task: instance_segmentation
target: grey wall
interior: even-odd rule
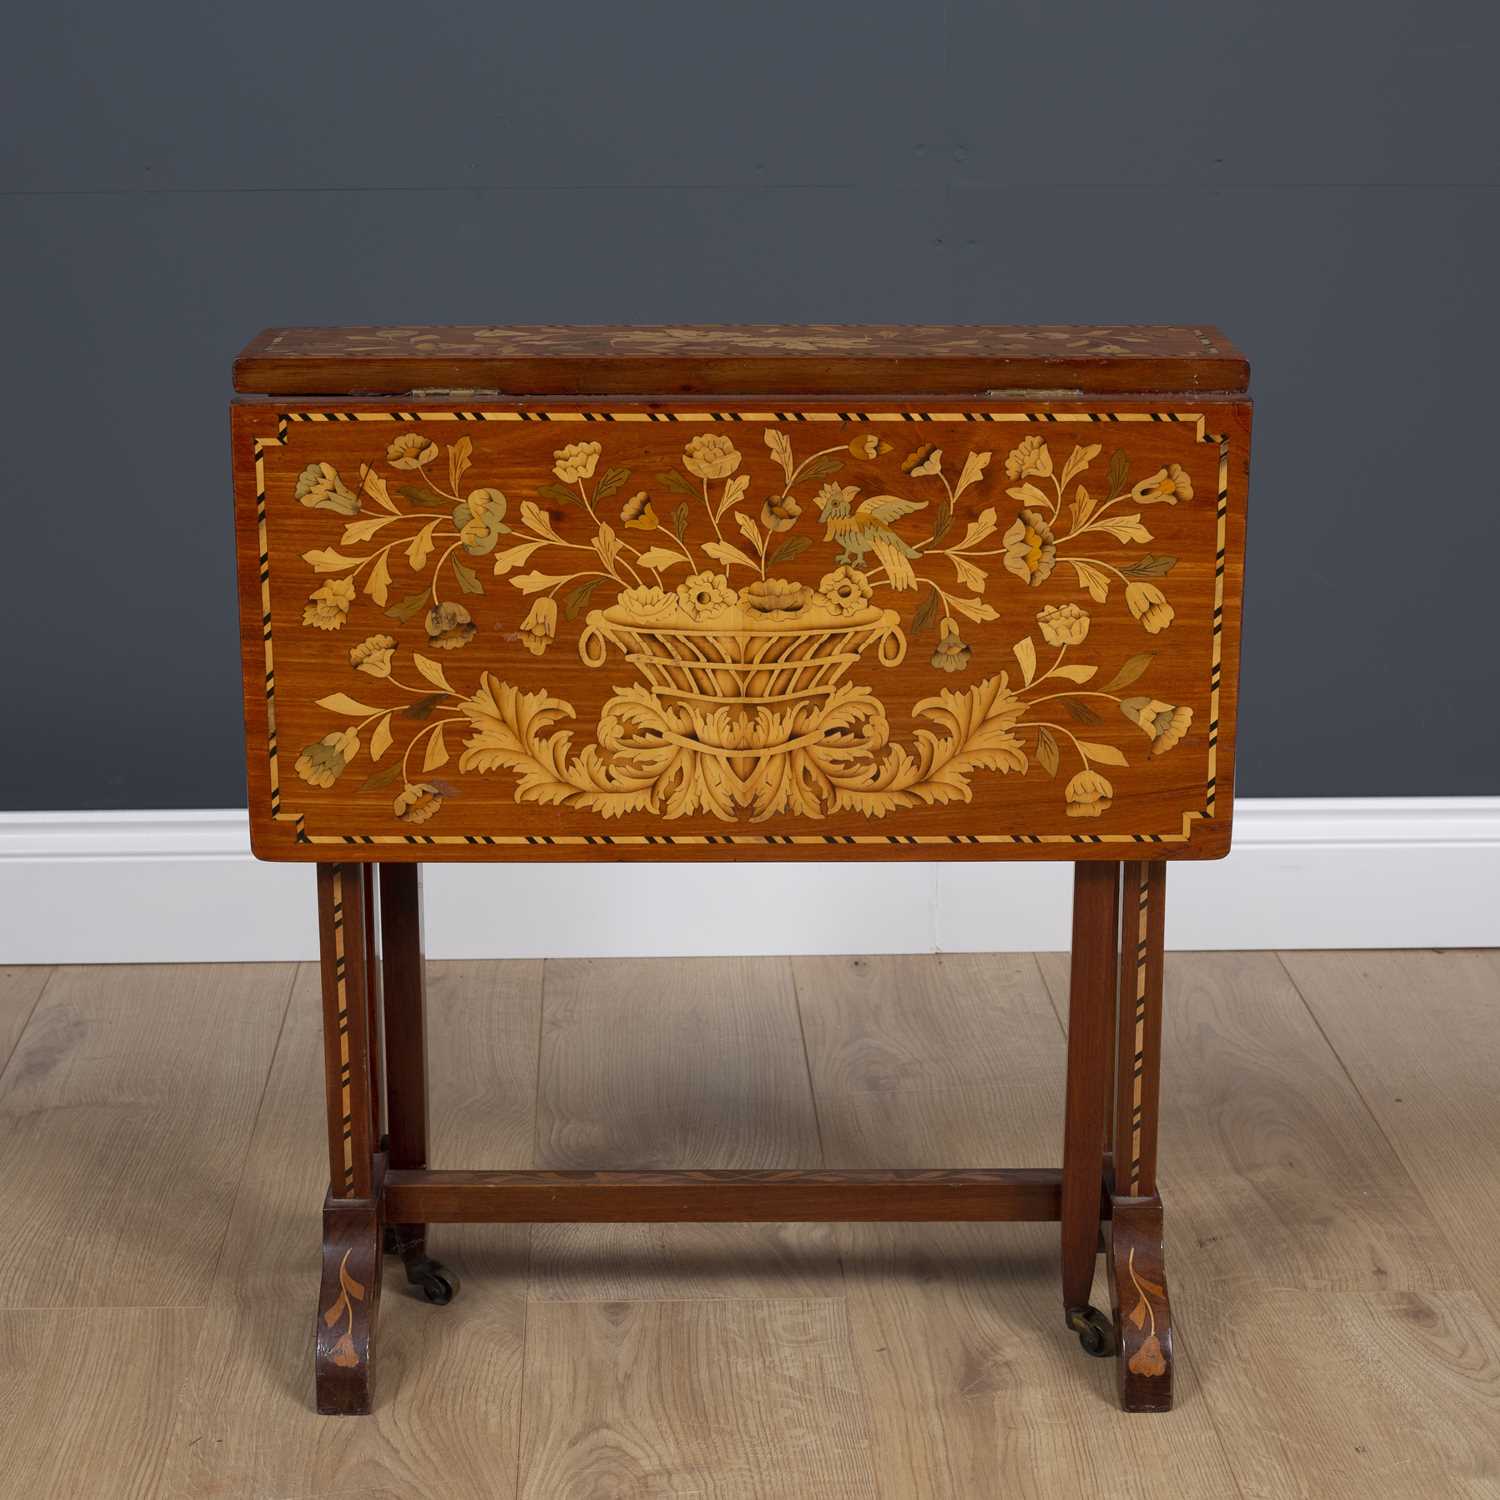
[[[7,292],[0,483],[5,505],[3,802],[16,809],[225,806],[243,803],[225,407],[232,353],[265,323],[420,321],[1205,321],[1221,323],[1251,353],[1258,406],[1239,788],[1252,796],[1494,793],[1500,734],[1493,665],[1498,571],[1495,368],[1500,252],[1494,6],[1410,0],[1289,4],[898,3],[894,0],[646,0],[642,3],[231,6],[53,1],[12,20],[0,146],[0,246]]]

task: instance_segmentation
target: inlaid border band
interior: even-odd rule
[[[253,437],[258,549],[265,662],[271,814],[273,821],[292,823],[297,843],[345,848],[377,845],[510,847],[787,846],[857,846],[997,844],[1140,845],[1188,843],[1194,822],[1216,817],[1223,622],[1227,545],[1230,445],[1228,434],[1210,434],[1204,414],[1187,412],[900,411],[671,411],[431,410],[418,407],[408,410],[279,410],[274,438]],[[264,449],[285,444],[293,423],[389,422],[702,423],[770,422],[1110,424],[1151,423],[1194,424],[1196,441],[1219,447],[1216,506],[1216,555],[1212,621],[1207,762],[1203,809],[1183,812],[1181,832],[1150,834],[700,834],[694,835],[308,834],[303,813],[282,810],[279,776]]]
[[[355,1170],[353,1152],[354,1121],[352,1091],[352,1063],[350,1043],[350,1008],[346,950],[347,944],[344,897],[344,866],[338,865],[333,869],[331,894],[335,995],[335,1015],[340,1067],[339,1077],[343,1163],[343,1185],[347,1196],[355,1190]]]

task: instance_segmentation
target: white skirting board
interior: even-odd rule
[[[451,865],[430,867],[424,881],[427,949],[432,958],[1057,950],[1068,946],[1070,872],[1063,864],[837,864],[759,865]],[[1500,798],[1239,800],[1232,854],[1222,862],[1176,864],[1169,873],[1167,943],[1181,949],[1330,948],[1500,946],[1500,803]],[[252,859],[242,810],[0,815],[0,964],[305,960],[317,955],[312,870],[308,865],[264,865]]]

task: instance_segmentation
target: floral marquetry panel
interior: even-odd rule
[[[597,404],[434,406],[349,401],[316,409],[261,402],[238,405],[233,424],[254,848],[266,858],[1213,858],[1228,850],[1248,408],[1241,400],[1167,403],[965,404],[954,409]]]

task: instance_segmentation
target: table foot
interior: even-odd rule
[[[378,1200],[329,1200],[325,1202],[322,1268],[316,1327],[315,1375],[317,1412],[328,1415],[362,1415],[370,1413],[375,1349],[375,1336],[382,1272],[382,1240]]]
[[[1160,1196],[1113,1198],[1109,1249],[1107,1261],[1117,1343],[1118,1387],[1122,1409],[1131,1412],[1167,1411],[1173,1401],[1173,1345],[1170,1309],[1163,1260],[1163,1211]]]

